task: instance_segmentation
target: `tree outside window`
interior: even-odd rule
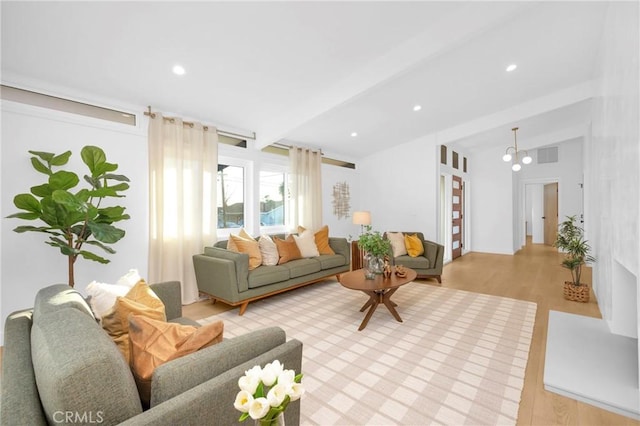
[[[218,229],[233,228],[238,228],[244,226],[244,168],[242,167],[220,164],[218,166],[217,180],[218,200],[217,204],[218,212]]]
[[[260,171],[260,226],[283,226],[285,223],[285,208],[284,204],[285,184],[285,174],[281,172]]]

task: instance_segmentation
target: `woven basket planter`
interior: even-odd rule
[[[590,298],[590,287],[587,285],[575,285],[569,281],[565,281],[564,286],[564,298],[571,301],[575,301],[585,303],[589,302]]]

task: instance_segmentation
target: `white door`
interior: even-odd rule
[[[544,213],[543,209],[544,203],[543,184],[532,184],[526,186],[531,193],[531,198],[532,238],[532,243],[537,244],[544,244],[544,218],[543,220]]]

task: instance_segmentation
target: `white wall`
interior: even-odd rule
[[[367,210],[366,206],[362,203],[359,188],[359,179],[357,170],[340,167],[331,165],[323,164],[322,168],[323,214],[323,222],[328,225],[331,236],[351,237],[356,238],[360,231],[360,225],[354,225],[352,222],[352,216],[354,211]],[[350,199],[350,210],[349,217],[338,218],[334,213],[333,196],[333,189],[336,184],[341,182],[345,182],[349,185]]]
[[[525,193],[525,186],[529,183],[558,181],[558,222],[562,221],[568,216],[576,215],[579,220],[583,212],[583,190],[581,184],[583,184],[583,139],[579,138],[553,145],[558,147],[558,163],[537,164],[536,150],[530,150],[530,154],[533,159],[532,163],[524,166],[517,174],[517,178],[519,191],[516,202],[523,206],[526,206]],[[516,250],[524,246],[524,229],[518,228],[521,233],[516,237],[520,244],[516,246]],[[518,210],[518,220],[526,221],[526,211]]]
[[[588,237],[594,248],[594,254],[597,260],[593,268],[593,282],[601,313],[612,329],[626,330],[628,325],[617,325],[618,320],[639,327],[640,319],[637,314],[640,309],[637,287],[640,257],[639,240],[640,207],[639,180],[640,156],[639,59],[639,23],[637,2],[617,2],[609,4],[599,55],[599,93],[594,104],[591,137],[587,139],[585,161],[585,194]],[[625,293],[625,287],[615,280],[616,276],[632,276],[637,291]],[[632,298],[636,300],[635,319],[628,309],[617,307],[614,301]],[[615,270],[626,271],[616,275]]]
[[[438,186],[436,142],[434,138],[425,138],[395,146],[368,156],[357,164],[360,180],[358,184],[360,205],[359,209],[371,211],[373,229],[383,232],[391,230],[423,232],[426,239],[437,241],[437,226]]]
[[[473,181],[473,188],[470,195],[472,205],[471,224],[471,251],[505,254],[513,254],[513,231],[514,227],[512,173],[511,167],[502,160],[503,148],[497,147],[474,153],[470,170]]]
[[[2,195],[0,209],[2,236],[0,266],[1,318],[3,331],[5,317],[12,311],[33,306],[33,299],[39,289],[50,284],[67,282],[67,259],[57,250],[45,244],[46,235],[37,233],[18,234],[11,231],[17,226],[31,224],[19,219],[7,219],[6,216],[18,211],[13,204],[13,197],[19,193],[28,193],[31,186],[43,183],[43,175],[32,169],[28,150],[48,151],[58,154],[68,150],[73,152],[68,166],[81,176],[87,171],[80,158],[80,149],[86,145],[97,145],[104,149],[108,161],[120,164],[117,172],[129,176],[131,187],[117,203],[125,207],[132,218],[119,224],[126,232],[126,236],[113,246],[117,253],[104,256],[112,261],[105,265],[79,258],[75,267],[76,288],[82,291],[91,280],[114,282],[131,268],[147,271],[148,178],[146,130],[139,128],[10,102],[2,101],[1,183]]]

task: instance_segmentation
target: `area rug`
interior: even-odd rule
[[[404,322],[397,322],[384,305],[380,305],[364,330],[357,331],[364,316],[358,309],[369,299],[364,293],[346,289],[334,280],[315,284],[251,303],[243,317],[234,309],[200,321],[205,323],[221,319],[225,322],[225,338],[241,335],[249,331],[270,326],[281,326],[289,337],[303,341],[303,381],[306,391],[301,403],[301,425],[378,425],[471,424],[488,425],[516,423],[536,311],[536,303],[438,287],[422,283],[410,283],[400,288],[392,297]]]

